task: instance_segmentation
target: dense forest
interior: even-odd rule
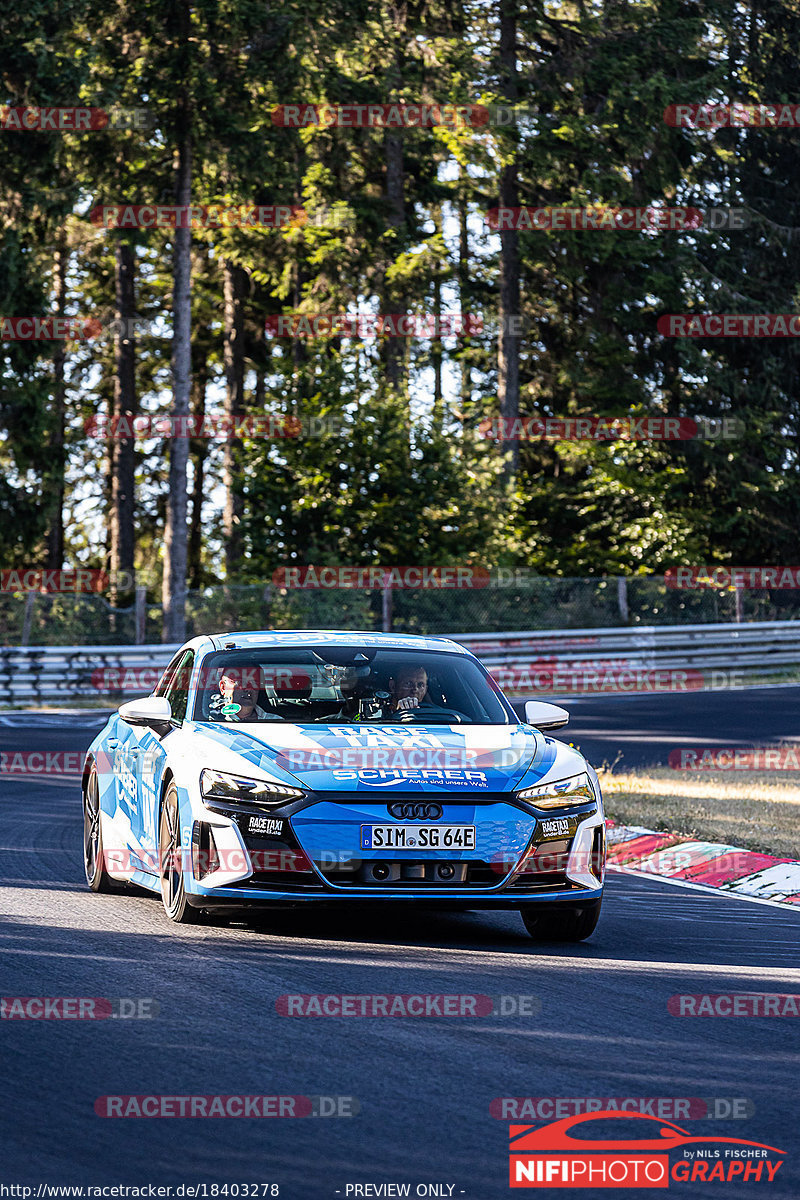
[[[797,99],[800,4],[795,0],[495,0],[311,0],[105,0],[26,0],[0,15],[0,565],[135,570],[164,600],[164,638],[181,640],[186,588],[260,582],[295,564],[473,564],[524,568],[546,576],[653,575],[680,564],[797,563],[800,519],[798,344],[795,336],[714,335],[727,327],[664,322],[672,314],[800,314],[800,115]],[[25,333],[24,317],[69,318],[69,337]],[[57,129],[56,108],[89,112]]]

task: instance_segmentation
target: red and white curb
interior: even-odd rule
[[[800,907],[800,861],[777,857],[721,843],[685,840],[683,835],[653,830],[642,827],[620,825],[607,820],[608,867],[657,876],[677,882],[715,888],[741,896]]]

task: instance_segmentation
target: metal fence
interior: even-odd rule
[[[526,629],[546,630],[782,620],[800,620],[800,595],[797,591],[712,589],[672,590],[657,576],[622,578],[529,577],[521,584],[493,582],[491,586],[472,590],[431,589],[395,590],[290,590],[267,584],[216,586],[187,593],[187,638],[206,631],[230,632],[243,629],[342,628],[444,635],[456,628],[498,632]],[[103,596],[64,594],[0,594],[0,645],[11,646],[153,644],[161,639],[162,613],[154,591],[139,591],[140,607],[113,608]]]
[[[625,628],[515,632],[507,634],[459,634],[455,639],[476,654],[497,681],[502,690],[512,695],[551,693],[563,694],[640,691],[681,691],[736,687],[756,678],[777,677],[800,670],[800,623],[793,621]]]
[[[800,621],[743,624],[594,628],[555,631],[539,630],[488,634],[484,631],[451,635],[479,657],[508,695],[554,694],[567,695],[590,691],[687,691],[702,687],[729,686],[760,676],[800,670]],[[149,693],[177,646],[158,644],[146,646],[85,646],[0,649],[0,687],[6,703],[15,706],[92,700],[119,703],[127,697]]]

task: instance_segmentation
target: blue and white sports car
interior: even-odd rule
[[[601,907],[605,852],[603,803],[596,773],[576,750],[546,733],[567,723],[568,713],[553,705],[529,700],[524,724],[476,657],[450,639],[349,632],[276,632],[198,636],[176,653],[151,696],[123,704],[87,751],[83,774],[84,853],[87,884],[95,891],[111,891],[127,881],[161,893],[166,914],[176,922],[197,921],[205,911],[265,905],[413,902],[463,909],[518,908],[532,937],[547,940],[581,940],[593,932]]]

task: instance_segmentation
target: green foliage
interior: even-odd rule
[[[192,109],[195,204],[303,204],[310,213],[344,205],[348,223],[195,231],[193,358],[207,412],[220,413],[224,388],[222,278],[226,260],[246,271],[244,360],[247,410],[298,419],[313,437],[244,440],[233,485],[243,500],[241,583],[263,584],[277,567],[298,563],[518,564],[555,575],[643,575],[680,562],[793,562],[800,520],[798,348],[793,340],[669,340],[656,332],[659,315],[686,311],[779,313],[798,311],[800,204],[790,183],[800,172],[797,132],[792,129],[693,131],[664,124],[666,106],[709,99],[767,101],[795,95],[800,16],[790,0],[745,8],[729,0],[534,4],[519,10],[519,102],[528,118],[505,128],[282,128],[272,120],[277,104],[494,103],[501,95],[497,6],[422,0],[400,6],[358,0],[353,4],[201,0],[192,6],[189,44],[178,38],[177,4],[136,0],[97,12],[81,0],[33,1],[3,15],[2,103],[85,103],[147,110],[146,125],[88,134],[0,134],[0,313],[41,316],[51,308],[53,248],[67,237],[69,310],[109,321],[114,312],[114,244],[124,236],[136,247],[138,313],[154,323],[137,341],[137,388],[143,410],[165,412],[170,404],[171,231],[99,231],[85,217],[95,203],[172,203],[175,137],[184,93]],[[492,331],[443,341],[264,337],[264,318],[279,313],[478,312],[489,321],[497,308],[498,251],[483,216],[497,201],[499,167],[514,158],[523,205],[738,206],[750,215],[747,230],[645,233],[560,231],[520,233],[524,335],[521,359],[521,409],[523,416],[685,416],[741,420],[745,436],[729,442],[525,442],[512,489],[504,483],[500,449],[477,432],[481,419],[497,415],[497,341]],[[41,561],[52,467],[54,346],[41,342],[0,345],[0,563]],[[86,442],[82,423],[114,400],[113,343],[106,339],[68,347],[68,558],[104,562],[108,497],[103,444]],[[137,447],[137,562],[155,578],[160,570],[166,491],[166,443],[155,438]],[[192,443],[192,472],[203,471],[201,580],[217,582],[222,559],[223,449]],[[420,628],[431,615],[408,601],[408,624]],[[465,258],[459,244],[459,215],[469,222]],[[287,608],[281,619],[302,621],[302,611]]]

